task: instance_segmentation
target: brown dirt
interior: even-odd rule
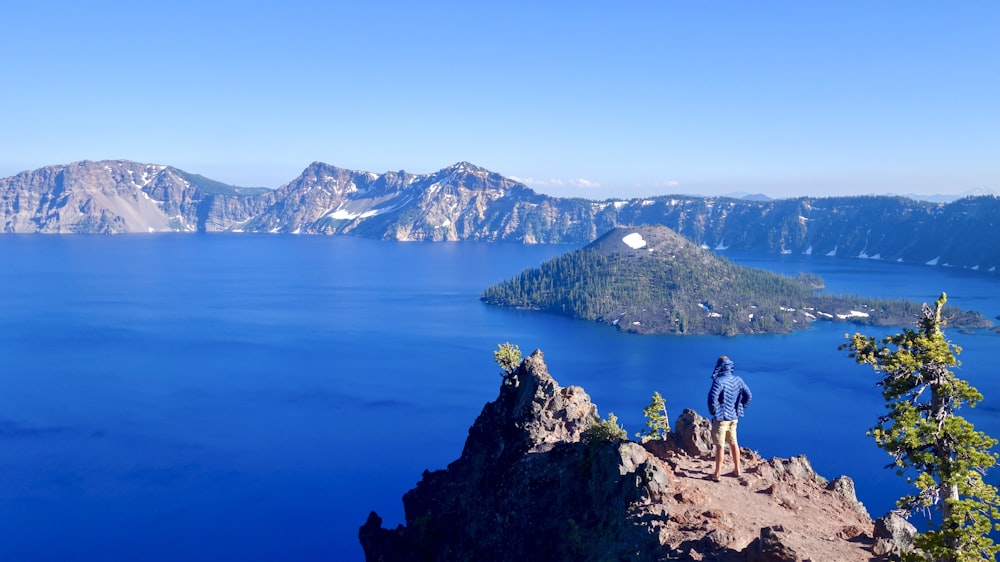
[[[877,560],[872,553],[873,522],[860,504],[853,505],[841,495],[826,489],[825,484],[805,478],[777,473],[770,464],[754,452],[744,449],[742,453],[742,475],[732,475],[732,463],[728,453],[720,482],[711,481],[715,459],[699,458],[672,451],[658,455],[672,473],[671,486],[674,491],[666,506],[672,524],[668,525],[666,541],[673,548],[686,551],[692,560],[717,560],[730,558],[700,554],[706,548],[692,549],[697,544],[704,546],[706,539],[734,557],[760,535],[761,529],[767,527],[783,529],[779,534],[782,544],[794,551],[794,559],[821,562]]]

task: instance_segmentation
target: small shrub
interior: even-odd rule
[[[614,441],[627,439],[627,433],[624,428],[619,425],[617,416],[612,412],[610,412],[607,420],[601,420],[584,430],[581,435],[581,441],[588,444],[593,443],[613,442]]]
[[[516,370],[522,362],[522,355],[519,346],[506,342],[499,345],[494,353],[494,360],[502,370],[501,376],[504,378],[504,384],[512,385],[516,385],[515,375],[514,374]]]

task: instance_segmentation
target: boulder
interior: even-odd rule
[[[872,552],[878,556],[896,559],[903,553],[910,552],[914,548],[913,543],[917,532],[916,528],[897,512],[891,512],[876,520],[874,524],[874,536],[875,540]]]
[[[851,505],[861,513],[868,514],[867,510],[861,502],[857,499],[855,487],[853,480],[844,474],[827,483],[827,489],[842,497]]]
[[[693,456],[700,457],[711,457],[714,453],[711,431],[711,422],[691,409],[684,409],[674,424],[674,430],[670,435],[672,440],[680,449]]]
[[[794,549],[784,543],[784,529],[779,526],[761,528],[760,537],[753,542],[747,550],[747,562],[802,562]]]

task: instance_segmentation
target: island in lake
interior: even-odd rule
[[[823,280],[813,274],[791,277],[735,264],[697,245],[664,226],[643,226],[632,228],[616,227],[584,248],[564,254],[485,290],[480,300],[492,305],[544,311],[610,324],[624,331],[642,334],[705,334],[726,335],[784,333],[807,328],[815,321],[838,321],[874,325],[911,325],[920,312],[921,304],[907,301],[821,294]],[[960,328],[988,327],[992,324],[979,313],[947,308],[948,326]]]

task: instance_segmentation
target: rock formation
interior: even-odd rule
[[[743,475],[709,481],[713,465],[707,440],[708,421],[686,409],[669,438],[638,443],[626,440],[581,442],[581,433],[599,421],[598,410],[581,387],[561,388],[549,374],[540,351],[533,352],[515,372],[516,385],[502,385],[498,398],[486,405],[471,428],[461,457],[443,470],[425,473],[416,487],[403,496],[406,523],[394,529],[383,529],[381,518],[373,511],[358,533],[368,561],[388,562],[437,560],[518,561],[528,560],[571,561],[601,560],[660,561],[671,560],[838,561],[875,559],[875,524],[854,495],[853,481],[844,476],[829,482],[815,473],[804,457],[765,460],[752,451],[744,450]],[[896,522],[882,526],[878,555],[890,556],[904,546],[906,532]]]

